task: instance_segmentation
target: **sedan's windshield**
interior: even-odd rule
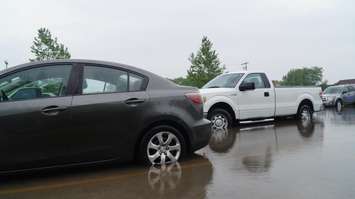
[[[206,84],[203,88],[234,88],[237,84],[238,82],[244,74],[245,73],[231,73],[229,74],[225,74],[218,76]]]
[[[343,89],[343,87],[329,87],[323,92],[326,94],[334,94],[341,93]]]

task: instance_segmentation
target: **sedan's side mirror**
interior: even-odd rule
[[[346,91],[342,91],[342,94],[346,94],[348,92]]]
[[[255,88],[255,83],[253,82],[246,82],[248,83],[243,83],[239,86],[239,90],[241,91],[254,90]]]

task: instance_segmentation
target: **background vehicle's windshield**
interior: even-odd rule
[[[203,88],[234,88],[237,84],[238,82],[244,74],[245,73],[229,73],[231,74],[227,74],[221,75],[215,78],[206,84]]]
[[[340,93],[343,89],[343,87],[329,87],[323,92],[326,94],[333,94]]]

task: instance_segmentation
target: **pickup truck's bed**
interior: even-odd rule
[[[318,87],[275,87],[276,109],[276,116],[289,115],[295,114],[297,111],[298,106],[300,102],[304,99],[310,99],[313,103],[314,112],[315,111],[320,111],[322,106],[322,103],[320,99],[319,101],[320,96],[318,95],[321,93],[321,89]]]

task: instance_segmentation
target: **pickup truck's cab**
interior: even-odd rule
[[[314,111],[319,111],[322,107],[322,102],[320,97],[321,89],[314,87],[279,88],[275,89],[272,83],[264,72],[257,72],[243,71],[239,72],[228,73],[218,76],[206,84],[200,91],[204,99],[204,112],[207,118],[211,120],[215,128],[223,128],[232,125],[234,121],[247,120],[256,120],[276,117],[281,116],[296,115],[300,118],[306,119],[310,119]]]

